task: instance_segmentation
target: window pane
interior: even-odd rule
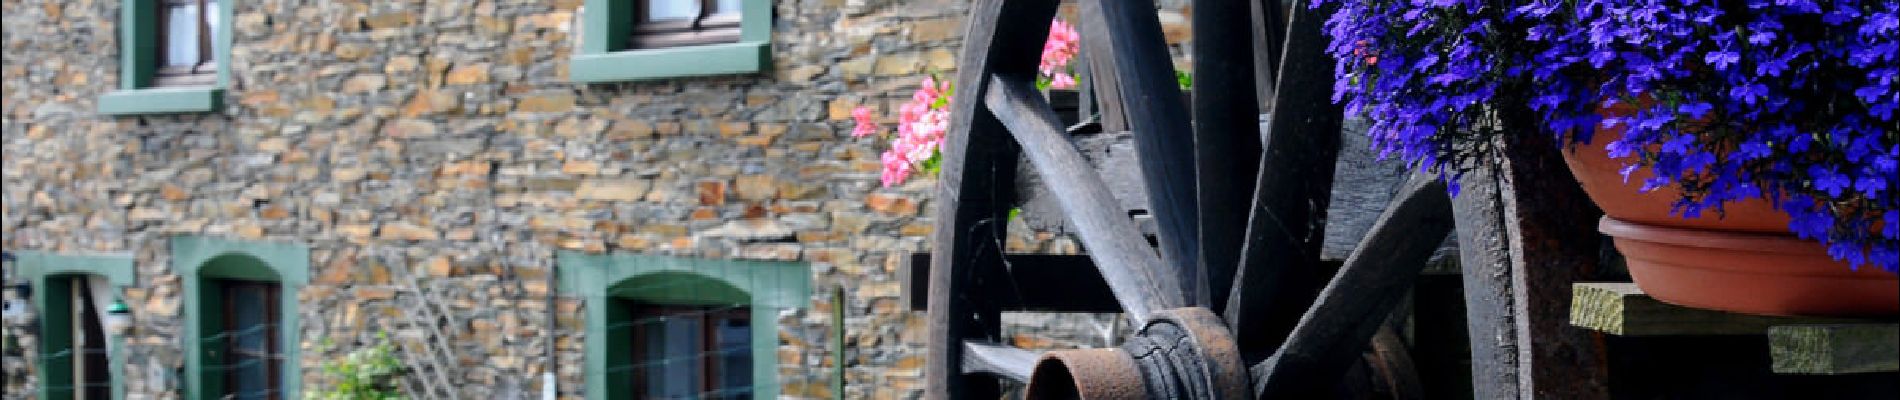
[[[219,36],[219,19],[222,13],[215,11],[219,9],[218,2],[214,0],[210,0],[205,3],[205,19],[208,31],[206,39],[211,41],[214,50],[205,55],[204,59],[214,62],[218,61],[215,46]]]
[[[275,331],[269,320],[269,308],[277,303],[269,294],[269,286],[264,284],[229,282],[225,300],[231,303],[226,325],[229,330],[227,340],[228,348],[226,361],[228,369],[229,390],[234,399],[268,399],[272,395],[270,367],[273,362],[270,340]]]
[[[704,367],[701,353],[703,329],[699,319],[692,315],[683,313],[654,319],[647,323],[645,350],[648,359],[640,360],[645,369],[646,397],[675,399],[700,397],[698,387]]]
[[[751,329],[747,319],[728,317],[719,319],[719,326],[716,332],[717,344],[715,350],[719,355],[717,379],[713,387],[719,394],[708,398],[735,399],[745,399],[750,398],[752,368],[751,363]]]
[[[199,58],[197,8],[195,4],[168,6],[165,11],[166,24],[165,49],[165,66],[191,66],[196,65]]]
[[[715,7],[715,14],[739,14],[741,11],[741,0],[717,0]]]
[[[647,0],[646,5],[646,20],[653,21],[691,19],[697,17],[699,10],[699,0]]]

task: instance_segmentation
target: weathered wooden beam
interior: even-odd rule
[[[1177,276],[1151,249],[1148,243],[1093,168],[1067,140],[1063,128],[1027,75],[993,75],[985,99],[989,110],[1013,135],[1045,183],[1049,185],[1091,258],[1128,316],[1139,324],[1146,321],[1153,312],[1187,305]]]
[[[1173,63],[1151,0],[1085,0],[1080,7],[1083,45],[1094,62],[1092,68],[1104,108],[1118,110],[1130,130],[1136,133],[1136,145],[1151,206],[1149,210],[1158,223],[1157,238],[1163,260],[1179,291],[1192,305],[1208,305],[1205,274],[1198,269],[1198,216],[1195,203],[1195,155],[1189,113],[1185,105],[1172,100],[1180,98],[1180,89],[1174,77]]]
[[[1760,316],[1685,307],[1664,303],[1645,294],[1632,282],[1587,282],[1573,285],[1570,319],[1572,325],[1609,334],[1625,336],[1711,335],[1762,335],[1775,325],[1852,323],[1857,321],[1848,319]]]
[[[1323,51],[1325,39],[1321,31],[1325,12],[1296,4],[1279,70],[1275,105],[1269,125],[1248,216],[1248,226],[1234,286],[1229,292],[1224,317],[1235,331],[1244,360],[1258,363],[1278,347],[1325,283],[1319,267],[1325,219],[1338,149],[1342,109],[1330,101],[1333,64]]]
[[[1391,206],[1387,209],[1299,322],[1288,338],[1255,377],[1256,398],[1324,398],[1351,364],[1359,360],[1371,338],[1411,286],[1438,246],[1439,240],[1454,227],[1444,183],[1428,175],[1414,175]]]
[[[963,345],[965,357],[962,364],[964,374],[989,374],[1026,384],[1041,353],[1014,347],[970,341],[965,341]]]
[[[1539,398],[1560,395],[1567,398],[1590,399],[1609,398],[1603,343],[1589,332],[1569,326],[1571,284],[1580,281],[1603,280],[1599,266],[1601,236],[1591,226],[1602,215],[1583,193],[1560,159],[1557,146],[1546,135],[1507,135],[1494,140],[1484,160],[1475,160],[1477,169],[1460,179],[1471,202],[1460,201],[1459,239],[1465,267],[1468,321],[1472,343],[1474,384],[1483,394],[1479,397]],[[1499,130],[1524,131],[1536,129],[1535,112],[1516,104],[1499,111]],[[1511,374],[1512,384],[1504,385],[1499,374]]]
[[[1506,230],[1511,248],[1514,322],[1517,326],[1520,398],[1543,398],[1556,394],[1575,399],[1608,399],[1608,379],[1603,343],[1588,332],[1570,327],[1569,318],[1572,283],[1606,279],[1601,265],[1602,237],[1594,225],[1603,214],[1589,199],[1561,159],[1560,147],[1550,135],[1504,135],[1502,149],[1504,171],[1508,172],[1500,182],[1506,220]],[[1517,103],[1498,112],[1505,132],[1528,132],[1539,128],[1534,111]]]
[[[1473,395],[1477,399],[1519,399],[1517,345],[1517,327],[1513,320],[1513,308],[1511,256],[1506,234],[1504,211],[1497,180],[1493,171],[1483,167],[1461,177],[1462,191],[1453,201],[1463,287]]]
[[[1199,269],[1205,272],[1207,287],[1199,292],[1209,295],[1207,303],[1217,313],[1224,308],[1246,232],[1246,220],[1233,217],[1246,213],[1261,151],[1258,102],[1255,85],[1252,41],[1228,40],[1204,40],[1195,42],[1192,75],[1198,88],[1192,92],[1195,173],[1198,210]],[[1237,38],[1252,35],[1251,1],[1197,0],[1193,2],[1192,32],[1196,38]]]
[[[1782,374],[1816,374],[1827,375],[1900,371],[1900,323],[1864,323],[1858,324],[1796,325],[1769,327],[1768,334],[1773,371]]]
[[[933,258],[930,279],[925,396],[934,399],[997,398],[1001,393],[999,381],[988,377],[962,374],[963,340],[1000,339],[1000,311],[985,299],[962,296],[961,291],[983,286],[973,268],[999,265],[1003,251],[1000,238],[1005,236],[1007,216],[1012,202],[1015,165],[1020,149],[1007,136],[1001,123],[981,105],[988,75],[998,72],[1031,74],[1040,59],[1042,41],[1024,38],[1044,38],[1059,2],[1052,0],[977,0],[968,10],[956,82],[961,85],[952,100],[950,130],[940,148],[942,159],[931,247],[938,257]]]
[[[1001,266],[980,266],[973,270],[994,274],[990,276],[977,277],[977,281],[999,284],[972,288],[966,292],[969,296],[986,298],[1001,311],[1116,313],[1123,311],[1092,261],[1085,255],[1019,254],[1006,254]],[[927,311],[927,300],[930,253],[913,253],[899,272],[904,288],[900,299],[911,311]]]

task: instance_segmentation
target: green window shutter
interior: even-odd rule
[[[71,316],[73,309],[71,287],[71,280],[92,275],[104,277],[114,288],[134,285],[136,280],[133,257],[128,254],[67,254],[32,251],[16,252],[15,268],[20,276],[32,283],[36,291],[32,297],[40,319],[39,326],[40,355],[42,362],[38,369],[41,388],[73,386],[73,357],[46,357],[72,347]],[[123,371],[125,360],[122,350],[122,338],[114,336],[107,339],[110,356],[107,369],[111,385],[112,399],[121,399],[125,397]],[[39,399],[67,399],[75,397],[71,390],[41,390]],[[94,299],[106,303],[120,299]]]

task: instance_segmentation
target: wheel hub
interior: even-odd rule
[[[1187,307],[1160,311],[1119,349],[1093,349],[1054,351],[1044,356],[1038,363],[1028,385],[1027,397],[1033,399],[1075,398],[1084,399],[1218,399],[1243,400],[1252,397],[1247,372],[1239,357],[1236,343],[1221,319],[1205,308]]]

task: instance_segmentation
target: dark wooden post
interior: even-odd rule
[[[1502,150],[1492,162],[1463,178],[1463,193],[1454,202],[1459,215],[1457,228],[1463,265],[1474,385],[1478,398],[1608,398],[1607,373],[1600,343],[1589,332],[1568,326],[1572,282],[1598,278],[1600,238],[1593,228],[1601,213],[1585,196],[1563,163],[1551,137],[1541,134],[1512,134],[1497,143]],[[1527,120],[1506,120],[1507,132],[1537,132]]]
[[[1513,320],[1513,305],[1511,261],[1499,189],[1494,169],[1486,167],[1467,173],[1460,181],[1463,191],[1453,199],[1465,298],[1467,332],[1469,340],[1473,395],[1477,399],[1510,399],[1518,395],[1517,378],[1516,326]]]
[[[1516,134],[1507,136],[1504,148],[1506,178],[1499,187],[1511,189],[1500,192],[1512,256],[1513,311],[1516,316],[1520,398],[1608,399],[1607,371],[1601,344],[1590,331],[1571,327],[1569,321],[1572,283],[1599,279],[1601,237],[1594,228],[1602,213],[1583,193],[1580,186],[1561,160],[1560,148],[1548,134]],[[1511,132],[1538,132],[1521,120],[1506,120]],[[1512,113],[1519,116],[1533,115],[1528,109]]]

